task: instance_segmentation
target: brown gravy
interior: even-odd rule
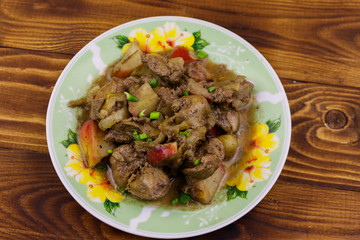
[[[255,100],[253,95],[252,99],[248,106],[239,111],[240,124],[239,129],[236,133],[239,145],[238,146],[237,151],[233,158],[223,163],[226,173],[223,178],[217,192],[223,189],[230,175],[230,165],[237,164],[243,153],[243,147],[249,143],[250,139],[247,133],[250,125],[254,123],[255,109]],[[128,194],[126,201],[130,202],[134,200],[144,202],[144,203],[151,202],[151,204],[161,206],[167,208],[192,211],[205,206],[191,199],[188,204],[184,205],[178,202],[175,206],[171,204],[172,200],[179,197],[180,193],[180,187],[185,181],[182,176],[178,177],[172,179],[169,192],[161,199],[149,201],[138,199]],[[233,79],[237,74],[230,70],[224,68],[224,65],[219,65],[208,60],[205,66],[208,71],[213,75],[215,80],[219,82]],[[107,82],[108,76],[111,72],[113,67],[116,63],[116,61],[107,68],[104,74],[99,77],[94,81],[89,89],[97,85],[101,88]],[[90,119],[89,113],[90,111],[89,107],[83,106],[80,113],[77,117],[78,119],[78,124],[77,128],[80,128],[83,123]],[[223,196],[216,196],[213,201],[216,201],[224,198],[226,194]]]

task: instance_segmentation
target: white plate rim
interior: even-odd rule
[[[73,198],[87,211],[92,215],[101,221],[115,228],[135,235],[149,237],[167,239],[172,238],[172,239],[198,236],[215,231],[228,225],[239,219],[245,215],[257,205],[270,191],[277,180],[285,164],[290,145],[291,133],[291,118],[288,100],[280,80],[275,71],[262,54],[254,47],[244,39],[236,34],[216,24],[206,21],[189,17],[171,16],[159,16],[155,17],[142,18],[119,25],[103,33],[92,40],[88,43],[79,51],[75,55],[66,66],[59,77],[53,89],[48,105],[46,117],[46,134],[49,153],[55,170],[62,183]],[[231,217],[215,225],[199,230],[181,233],[158,233],[135,229],[131,230],[128,226],[124,225],[104,216],[99,212],[91,207],[71,186],[59,166],[53,145],[52,128],[52,114],[55,103],[55,98],[59,91],[61,85],[64,79],[64,76],[73,65],[88,49],[90,45],[95,43],[105,35],[109,35],[121,28],[149,21],[175,21],[175,20],[198,23],[210,27],[214,28],[230,36],[244,44],[262,63],[270,74],[283,98],[282,102],[284,111],[285,123],[285,130],[284,145],[279,162],[279,166],[273,173],[273,177],[269,181],[266,188],[244,209]]]

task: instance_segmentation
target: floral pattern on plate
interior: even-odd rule
[[[259,203],[275,183],[284,165],[289,147],[291,132],[290,112],[286,96],[280,81],[271,66],[261,54],[245,40],[228,30],[214,24],[197,19],[171,16],[146,18],[134,21],[115,27],[94,39],[75,55],[61,74],[54,88],[49,103],[46,127],[49,151],[53,165],[60,179],[73,198],[91,214],[107,224],[124,231],[143,236],[165,238],[185,238],[208,233],[227,225],[243,216]],[[244,148],[242,162],[232,168],[232,178],[229,179],[228,186],[218,194],[218,200],[197,209],[156,207],[147,202],[137,201],[112,188],[107,181],[104,169],[95,169],[94,173],[81,164],[81,156],[77,142],[71,142],[64,148],[62,143],[67,137],[67,129],[76,129],[76,110],[67,107],[67,101],[83,97],[93,80],[103,73],[107,66],[115,62],[127,49],[123,47],[139,35],[143,34],[143,47],[148,43],[147,51],[155,51],[155,49],[168,48],[182,44],[186,48],[192,48],[196,51],[205,51],[214,63],[223,63],[238,74],[244,75],[255,84],[254,94],[257,100],[258,113],[255,117],[259,134],[254,148]],[[279,140],[275,147],[264,147],[263,140],[272,139]],[[277,119],[280,126],[275,132],[271,130],[276,124],[269,125],[267,119]],[[148,45],[150,36],[161,40],[163,44]],[[228,198],[237,198],[226,202],[226,192]],[[264,125],[268,125],[268,131],[263,131]],[[141,28],[147,32],[141,31],[136,30]],[[95,173],[95,179],[90,175]]]

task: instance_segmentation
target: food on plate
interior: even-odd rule
[[[104,138],[105,134],[98,126],[97,122],[93,120],[88,120],[80,128],[77,140],[79,144],[82,154],[83,159],[86,159],[85,164],[86,162],[87,167],[93,167],[99,163],[103,158],[109,155],[108,150],[114,148],[114,144],[105,140]]]
[[[225,184],[231,164],[237,161],[248,126],[247,116],[252,95],[253,84],[241,76],[227,69],[226,65],[213,63],[203,54],[197,54],[191,49],[180,46],[166,51],[154,53],[144,53],[136,40],[130,44],[122,58],[108,68],[105,73],[93,83],[85,98],[70,102],[69,106],[82,108],[82,113],[78,121],[78,141],[87,167],[94,168],[100,163],[108,166],[114,188],[124,190],[136,198],[147,200],[162,199],[173,191],[181,192],[181,199],[191,199],[202,204],[210,203],[216,194]],[[175,191],[173,185],[177,181]]]

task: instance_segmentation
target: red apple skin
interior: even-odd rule
[[[215,126],[213,128],[212,126],[212,130],[211,128],[206,134],[206,137],[210,138],[217,137],[217,131]]]
[[[89,120],[83,124],[79,131],[77,140],[81,149],[84,161],[89,168],[93,167],[101,161],[101,159],[108,155],[107,149],[113,149],[114,145],[103,140],[105,134],[98,126],[97,122],[93,120]]]
[[[183,58],[184,62],[185,63],[189,63],[196,60],[197,59],[193,59],[189,54],[189,50],[187,48],[183,47],[179,46],[181,47],[177,47],[172,53],[170,57],[170,58],[174,58],[179,57]]]
[[[124,78],[130,76],[133,71],[132,70],[130,71],[122,71],[120,70],[116,72],[112,75],[119,78]]]
[[[164,161],[170,157],[177,152],[177,143],[175,142],[171,143],[169,143],[158,146],[152,149],[147,152],[147,160],[152,166],[156,166],[159,165],[160,162]]]

